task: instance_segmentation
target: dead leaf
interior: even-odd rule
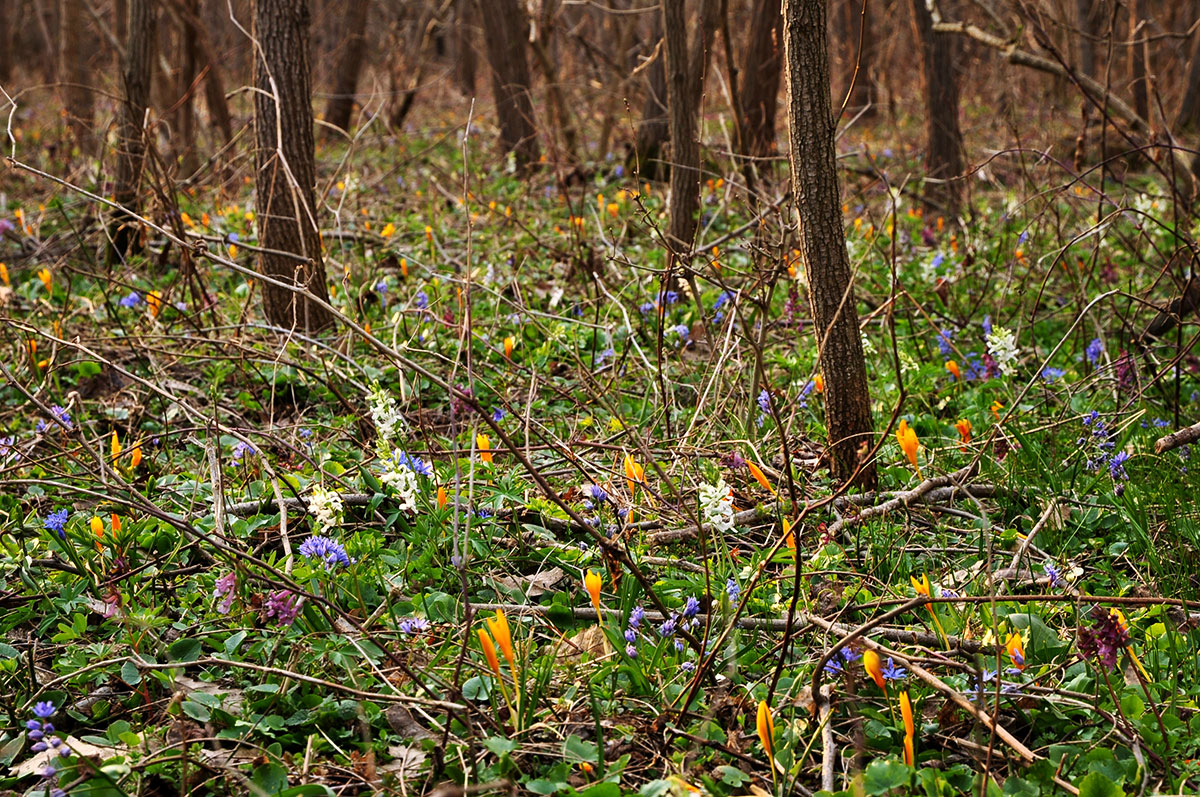
[[[67,735],[64,740],[74,756],[81,756],[97,763],[129,750],[126,745],[117,745],[109,747],[101,747],[83,741],[73,736]],[[18,779],[41,772],[49,764],[58,757],[58,752],[53,748],[49,748],[14,766],[9,770],[11,775]]]
[[[393,759],[377,768],[380,774],[390,774],[401,778],[414,777],[419,775],[427,758],[427,754],[419,748],[405,745],[389,745],[387,753]]]
[[[552,587],[566,578],[566,572],[561,568],[556,567],[531,575],[519,575],[515,577],[505,576],[498,576],[495,580],[502,586],[510,590],[516,591],[530,598],[535,598],[544,594]]]
[[[558,651],[559,658],[565,662],[576,663],[586,655],[591,658],[600,658],[611,652],[611,647],[601,627],[596,624],[581,631],[572,638],[564,639]]]
[[[401,704],[393,704],[385,711],[385,716],[392,729],[405,738],[417,740],[436,738],[436,734],[429,731],[419,722],[415,718],[410,710]]]

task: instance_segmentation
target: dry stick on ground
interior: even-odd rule
[[[1156,454],[1161,454],[1165,452],[1185,445],[1189,445],[1200,440],[1200,422],[1159,438],[1155,443],[1154,449]]]

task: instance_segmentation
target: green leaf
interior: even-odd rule
[[[1101,772],[1093,771],[1078,782],[1079,797],[1124,797],[1125,793],[1123,789]]]
[[[332,797],[335,793],[328,787],[321,784],[307,784],[286,789],[277,793],[275,797]]]
[[[890,790],[909,784],[912,769],[906,764],[896,759],[873,760],[867,767],[864,774],[864,786],[867,794],[876,795],[886,794]]]
[[[0,657],[7,659],[17,658],[20,655],[18,649],[5,643],[0,643]]]
[[[22,751],[26,738],[25,733],[21,733],[0,747],[0,765],[9,766]]]
[[[560,790],[569,788],[569,784],[565,782],[541,778],[528,781],[524,784],[525,788],[536,794],[545,795],[551,795]]]
[[[247,635],[246,630],[241,630],[225,639],[223,646],[227,654],[233,654],[245,639]]]
[[[206,723],[211,719],[211,714],[208,708],[198,703],[188,700],[184,700],[181,705],[183,712],[189,717],[199,722]]]
[[[594,743],[588,742],[575,735],[569,735],[563,744],[563,759],[574,763],[585,762],[590,764],[596,762],[598,754],[597,747]]]
[[[142,678],[140,671],[136,664],[132,660],[128,660],[122,664],[120,674],[122,679],[128,686],[136,686],[141,682]]]
[[[494,736],[488,738],[483,741],[483,745],[494,754],[499,755],[505,755],[510,754],[520,746],[518,741],[498,736]]]
[[[621,791],[619,784],[608,782],[600,782],[577,792],[580,795],[587,795],[587,797],[620,797]]]
[[[1039,797],[1041,790],[1039,786],[1033,782],[1017,776],[1009,776],[1006,780],[1003,787],[1003,794],[1007,797]]]
[[[462,690],[463,697],[468,700],[487,700],[491,690],[491,679],[478,676],[474,676],[466,681],[463,685]]]
[[[195,661],[199,659],[202,651],[202,644],[199,639],[185,638],[177,641],[171,644],[168,650],[168,660],[176,662],[185,663]]]
[[[716,772],[720,777],[722,782],[733,787],[739,787],[752,779],[740,770],[731,766],[726,765],[717,767]]]
[[[255,769],[251,778],[253,783],[269,795],[277,795],[288,788],[287,770],[277,764],[269,763],[260,766]]]

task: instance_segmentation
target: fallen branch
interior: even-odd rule
[[[1155,453],[1160,454],[1185,445],[1189,445],[1200,439],[1200,422],[1191,426],[1181,429],[1160,438],[1154,444]]]

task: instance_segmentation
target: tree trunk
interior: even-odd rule
[[[182,0],[176,5],[182,20],[184,35],[195,46],[195,53],[204,75],[205,104],[208,111],[210,124],[217,129],[223,142],[228,143],[233,137],[231,116],[225,94],[222,69],[213,53],[213,42],[203,18],[201,0]]]
[[[63,0],[60,4],[59,22],[61,63],[59,72],[65,84],[63,92],[68,125],[76,144],[85,156],[92,153],[95,106],[93,90],[90,85],[91,70],[88,62],[96,47],[87,24],[87,12],[81,0]]]
[[[145,151],[144,126],[150,92],[154,51],[157,35],[156,0],[128,0],[124,60],[122,68],[123,98],[117,140],[117,172],[113,198],[117,203],[135,213],[139,212],[139,188]],[[131,251],[140,251],[140,227],[136,221],[122,214],[118,217],[109,261],[124,256]]]
[[[11,0],[0,0],[0,83],[7,83],[12,75],[12,45],[14,40],[13,33],[10,27],[11,13]]]
[[[1086,76],[1094,78],[1096,73],[1095,52],[1095,45],[1092,38],[1096,28],[1095,3],[1091,0],[1076,0],[1075,12],[1077,25],[1082,33],[1078,38],[1080,71]]]
[[[545,83],[545,88],[551,109],[553,125],[561,134],[563,148],[567,161],[574,162],[578,160],[578,152],[577,131],[564,94],[559,74],[559,66],[555,57],[553,37],[560,5],[559,0],[543,0],[539,23],[536,31],[537,35],[530,44]],[[553,146],[553,138],[549,141]]]
[[[293,255],[261,253],[260,270],[263,275],[309,290],[315,297],[328,302],[314,194],[315,162],[309,45],[309,12],[307,0],[255,0],[254,31],[262,52],[255,57],[255,107],[257,216],[260,247]],[[279,326],[314,331],[333,325],[332,314],[309,297],[264,281],[263,287],[264,311],[269,321]]]
[[[877,479],[873,462],[861,462],[859,451],[872,445],[873,429],[865,363],[853,290],[851,269],[845,242],[836,160],[835,121],[832,115],[825,0],[784,0],[784,33],[792,189],[796,205],[803,260],[807,275],[821,371],[824,381],[825,414],[829,440],[828,457],[833,475],[839,481],[853,480],[854,485],[873,490]]]
[[[662,31],[661,15],[655,15],[651,42],[655,49],[654,60],[646,69],[647,94],[643,107],[642,115],[637,132],[634,152],[640,177],[653,180],[663,179],[668,169],[662,159],[662,151],[670,135],[667,108],[667,86],[665,54],[661,49]]]
[[[195,83],[198,67],[198,41],[186,19],[198,15],[200,0],[182,0],[182,13],[178,22],[180,58],[176,92],[175,128],[178,132],[178,140],[175,146],[175,152],[179,160],[182,173],[186,176],[192,174],[198,166],[198,156],[196,138],[196,119],[194,97],[196,90]]]
[[[706,60],[705,52],[715,30],[717,6],[716,0],[701,0],[699,14],[701,23],[690,46],[687,37],[688,28],[685,10],[685,0],[663,0],[662,7],[667,80],[667,93],[671,151],[669,219],[667,240],[668,244],[668,273],[672,274],[675,260],[690,253],[696,229],[696,212],[699,206],[700,176],[700,153],[697,129]]]
[[[1148,53],[1146,39],[1150,26],[1141,24],[1147,19],[1145,0],[1135,0],[1129,10],[1130,22],[1129,26],[1130,36],[1130,76],[1135,112],[1147,121],[1151,121],[1147,80],[1148,68]]]
[[[944,206],[950,215],[956,215],[962,196],[962,182],[956,179],[964,172],[963,142],[959,119],[959,96],[954,54],[955,42],[952,34],[934,32],[932,18],[924,0],[911,0],[916,37],[920,47],[921,63],[924,82],[926,132],[926,148],[925,163],[926,179],[939,182],[925,182],[925,195]]]
[[[516,0],[479,0],[488,56],[493,76],[493,94],[500,126],[500,141],[504,153],[514,153],[518,166],[524,167],[537,162],[539,158],[539,147],[530,91],[531,79],[526,50],[529,28],[524,12]]]
[[[473,34],[474,18],[474,0],[457,0],[456,7],[454,46],[456,56],[454,73],[460,92],[466,97],[474,97],[476,89],[476,52]]]
[[[349,0],[344,4],[345,20],[345,33],[339,44],[339,52],[335,69],[335,84],[334,91],[326,106],[325,121],[342,130],[349,130],[353,112],[358,81],[366,50],[366,29],[369,7],[369,0]]]
[[[741,74],[740,107],[742,139],[742,154],[750,158],[766,157],[774,153],[776,133],[775,122],[782,61],[782,12],[781,0],[756,0]],[[747,162],[745,170],[749,175],[752,162]]]
[[[1173,132],[1186,135],[1193,134],[1200,130],[1200,34],[1194,34],[1194,40],[1191,58],[1188,67],[1185,92],[1176,115]]]

